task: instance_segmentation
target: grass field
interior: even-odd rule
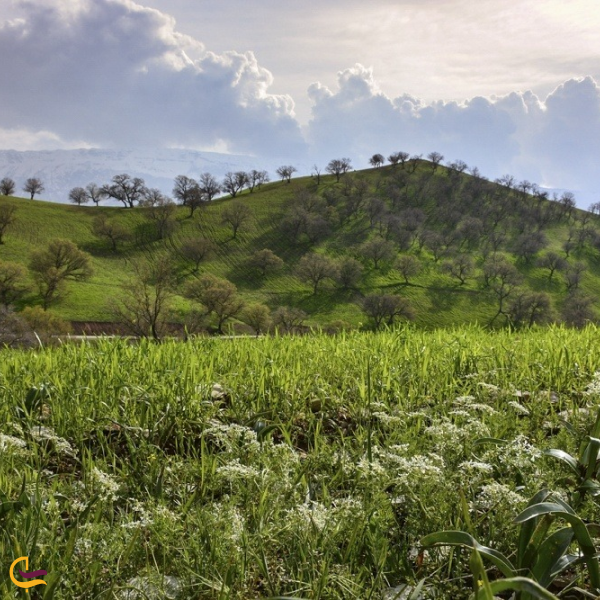
[[[416,323],[427,328],[446,327],[463,323],[488,324],[496,310],[496,300],[488,290],[482,288],[480,279],[483,256],[479,250],[470,251],[477,270],[464,286],[442,272],[428,250],[412,247],[408,252],[422,260],[423,271],[406,285],[389,263],[378,269],[366,264],[362,279],[356,289],[341,290],[328,280],[315,296],[310,286],[295,277],[295,267],[306,252],[322,253],[332,258],[357,255],[357,246],[376,234],[365,215],[349,219],[324,238],[312,244],[302,238],[295,243],[278,227],[297,191],[308,188],[323,197],[329,192],[341,190],[344,182],[336,183],[334,177],[325,177],[318,188],[310,178],[298,178],[290,184],[279,182],[269,184],[251,194],[246,191],[237,198],[249,206],[253,214],[251,222],[233,239],[229,228],[221,222],[221,211],[231,200],[215,200],[190,218],[187,207],[178,208],[174,233],[167,241],[156,240],[151,225],[144,217],[144,209],[78,207],[4,197],[0,201],[17,207],[17,222],[7,231],[5,244],[0,247],[0,259],[28,264],[30,253],[56,238],[67,238],[92,255],[93,277],[87,281],[69,284],[69,294],[50,308],[64,319],[75,321],[109,321],[113,318],[108,309],[111,300],[120,294],[120,285],[131,280],[133,272],[131,261],[159,253],[169,253],[174,257],[178,278],[175,319],[181,320],[191,305],[181,296],[186,283],[197,276],[179,253],[182,244],[191,238],[206,237],[216,244],[216,253],[213,259],[201,266],[200,272],[209,272],[235,282],[245,301],[266,303],[271,309],[284,305],[298,307],[309,314],[308,325],[323,326],[335,321],[358,327],[367,324],[359,306],[364,295],[377,292],[397,293],[408,298],[415,309]],[[529,289],[549,293],[557,315],[567,294],[562,277],[558,272],[551,282],[546,271],[533,263],[517,265]],[[101,212],[120,223],[131,233],[132,239],[115,254],[106,242],[96,239],[91,232],[92,219]],[[600,296],[600,267],[597,250],[589,245],[572,253],[570,260],[582,260],[587,268],[581,284],[581,291],[593,297]],[[254,252],[268,247],[286,262],[283,269],[264,278],[248,267],[248,261]],[[371,194],[385,198],[385,188],[397,172],[387,167],[354,173],[355,180],[366,180]],[[547,231],[549,242],[547,249],[559,252],[570,227],[575,227],[574,219],[570,225],[564,222],[552,224]],[[442,206],[431,200],[423,201],[422,208],[433,220]],[[441,168],[431,179],[432,189],[446,181],[447,177]],[[424,161],[411,178],[416,178],[430,171]],[[18,307],[40,302],[32,292]]]
[[[45,569],[47,585],[18,591],[6,577],[0,578],[0,594],[5,598],[86,599],[179,598],[242,599],[284,596],[309,599],[424,598],[469,598],[474,565],[467,550],[445,546],[424,550],[419,540],[439,530],[462,530],[516,561],[519,531],[514,519],[540,489],[549,488],[561,502],[570,502],[590,531],[600,515],[594,493],[597,478],[596,463],[587,475],[587,496],[578,489],[567,466],[542,453],[550,447],[576,454],[594,425],[600,402],[600,330],[535,329],[519,334],[465,327],[431,332],[410,328],[376,334],[245,339],[206,339],[158,344],[106,340],[30,351],[0,352],[0,551],[6,566],[19,556],[29,556],[29,570]],[[552,588],[555,594],[568,584],[589,591],[593,563],[572,562]],[[481,593],[502,576],[484,556],[487,569]],[[555,532],[561,520],[554,514],[541,522]],[[577,542],[566,545],[577,554]],[[423,581],[420,595],[413,587]]]

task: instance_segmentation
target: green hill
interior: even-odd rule
[[[68,293],[49,308],[58,315],[70,321],[111,321],[110,302],[120,294],[120,287],[134,278],[133,261],[166,252],[173,258],[177,274],[176,320],[182,320],[191,305],[182,295],[185,284],[206,271],[234,282],[245,301],[300,308],[309,315],[307,324],[326,326],[335,321],[358,327],[369,320],[361,309],[361,299],[372,293],[398,294],[410,300],[418,326],[441,327],[470,322],[490,323],[498,309],[498,295],[485,283],[484,270],[499,255],[517,268],[523,279],[519,289],[547,293],[553,318],[560,318],[567,297],[597,298],[600,293],[600,268],[597,240],[598,216],[574,209],[568,199],[552,202],[534,188],[492,182],[441,166],[436,169],[425,160],[413,165],[384,167],[346,174],[338,182],[334,176],[321,177],[320,186],[310,177],[266,184],[261,189],[208,203],[191,216],[188,207],[177,207],[172,235],[160,241],[146,208],[79,207],[1,196],[0,203],[16,207],[16,222],[7,229],[0,251],[0,260],[29,264],[31,253],[57,238],[69,239],[92,256],[93,276],[87,281],[68,283]],[[312,286],[296,277],[297,264],[306,253],[318,253],[336,260],[354,256],[363,264],[363,274],[356,286],[346,289],[327,278],[314,294]],[[113,252],[108,241],[97,238],[92,232],[93,219],[101,214],[124,227],[132,238]],[[198,274],[180,252],[186,241],[201,237],[214,242],[214,257],[201,264]],[[254,252],[267,248],[285,261],[282,270],[262,276],[247,264]],[[222,211],[241,202],[251,208],[251,218],[233,238],[231,227],[222,222]],[[393,248],[393,256],[383,259],[376,269],[360,248],[368,239],[386,239]],[[406,281],[394,266],[397,257],[410,255],[418,259],[419,272]],[[550,278],[550,269],[538,266],[539,258],[552,251],[566,261]],[[41,303],[34,290],[20,302],[17,308]],[[466,265],[467,276],[463,284],[449,269],[459,270],[461,259]],[[579,279],[568,290],[567,277]],[[507,321],[503,315],[493,322],[502,325]],[[571,273],[586,267],[580,276]]]

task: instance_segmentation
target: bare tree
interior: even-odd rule
[[[1,204],[0,207],[0,244],[4,244],[4,236],[7,230],[16,220],[16,207],[5,204]]]
[[[235,239],[239,230],[247,227],[252,219],[252,211],[247,205],[240,201],[233,201],[235,202],[230,202],[221,210],[221,217],[222,223],[230,226],[232,230],[232,238]]]
[[[236,172],[230,172],[226,173],[221,186],[222,191],[228,193],[233,199],[248,185],[249,181],[248,174],[243,171],[238,171]]]
[[[14,195],[16,187],[15,181],[8,177],[4,177],[0,182],[0,195],[5,196],[10,196]]]
[[[435,171],[440,164],[444,157],[441,153],[434,151],[435,152],[430,152],[427,156],[431,163],[432,171]]]
[[[312,178],[316,181],[317,186],[320,185],[321,181],[321,168],[319,167],[315,164],[313,167],[311,174]]]
[[[296,276],[302,280],[311,284],[313,288],[313,294],[317,293],[320,284],[326,279],[333,279],[336,275],[336,266],[334,262],[326,256],[319,254],[310,253],[303,256],[300,260],[296,268]]]
[[[398,257],[395,263],[394,267],[401,275],[404,279],[406,285],[409,285],[409,279],[418,275],[422,269],[422,263],[416,256],[404,254]]]
[[[291,183],[291,178],[293,174],[298,171],[294,166],[290,165],[285,165],[280,167],[276,171],[277,175],[281,178],[282,181],[286,180],[288,184]]]
[[[395,254],[394,246],[392,242],[379,238],[373,238],[363,243],[359,248],[360,255],[366,259],[372,262],[375,269],[379,269],[381,262],[391,261]]]
[[[407,170],[410,174],[414,174],[418,167],[420,159],[421,161],[422,155],[413,155],[410,159],[406,166]]]
[[[407,161],[409,157],[409,153],[401,151],[392,153],[388,158],[388,161],[394,166],[400,163],[401,167],[404,168]]]
[[[369,160],[369,164],[374,167],[377,168],[381,167],[384,163],[385,162],[385,158],[382,154],[378,153],[375,153]]]
[[[464,161],[460,160],[456,160],[448,164],[449,169],[450,169],[460,174],[464,173],[468,168],[468,166]]]
[[[351,257],[345,257],[338,261],[335,280],[342,289],[350,289],[356,287],[362,276],[363,268],[360,262]]]
[[[281,269],[284,265],[284,261],[279,257],[270,249],[264,249],[255,252],[249,261],[249,266],[258,270],[264,278],[268,272],[272,272]]]
[[[565,281],[567,291],[571,293],[579,288],[583,274],[587,268],[585,262],[578,261],[573,264],[569,264],[566,268],[564,273]]]
[[[397,318],[403,318],[409,320],[414,319],[414,312],[408,299],[396,295],[376,294],[372,294],[365,297],[362,303],[362,308],[366,315],[372,319],[374,324],[375,329],[379,329],[384,322],[391,326]]]
[[[270,308],[265,305],[260,303],[257,303],[246,306],[242,313],[241,320],[251,327],[257,336],[266,331],[267,331],[271,323]]]
[[[108,219],[104,213],[100,213],[92,222],[92,232],[97,238],[105,239],[109,241],[114,252],[117,252],[119,243],[123,243],[129,240],[131,236],[127,229],[120,224],[114,221]]]
[[[549,295],[544,292],[535,292],[528,290],[523,290],[514,294],[514,296],[509,302],[507,312],[508,317],[512,325],[516,327],[530,327],[536,324],[548,323],[552,316],[552,303]]]
[[[282,330],[289,333],[302,327],[308,316],[305,312],[298,308],[283,306],[284,307],[279,307],[274,311],[272,319],[273,324],[278,330]]]
[[[483,264],[483,272],[484,280],[496,297],[498,301],[498,309],[492,320],[492,322],[500,315],[505,315],[505,302],[510,295],[513,294],[522,280],[521,275],[515,267],[505,259],[500,256]]]
[[[590,323],[596,322],[597,317],[594,311],[594,299],[578,292],[576,292],[568,295],[563,305],[561,312],[561,316],[565,323],[573,327],[581,328]]]
[[[144,180],[137,177],[133,178],[125,173],[116,175],[112,179],[112,183],[102,186],[101,191],[107,197],[115,199],[123,203],[124,207],[129,208],[133,208],[135,204],[142,201],[147,190]]]
[[[106,197],[106,195],[102,189],[96,184],[92,182],[87,185],[85,189],[87,197],[98,207],[100,201]]]
[[[327,173],[331,174],[336,176],[336,181],[339,182],[342,175],[343,175],[349,171],[351,167],[351,162],[349,158],[343,158],[341,159],[334,159],[329,162],[325,169]]]
[[[144,216],[149,220],[155,223],[157,230],[158,239],[163,239],[171,234],[175,226],[175,221],[176,205],[172,200],[163,194],[157,188],[147,189],[144,195],[144,199],[140,201],[139,205],[144,208]]]
[[[267,171],[263,170],[258,170],[252,169],[248,174],[249,182],[248,186],[251,194],[255,188],[259,188],[270,180]]]
[[[192,216],[194,211],[198,206],[201,201],[201,194],[198,183],[196,180],[185,175],[179,175],[174,179],[173,197],[184,206],[190,207]]]
[[[29,267],[38,286],[44,309],[64,292],[64,285],[68,279],[78,281],[87,279],[92,275],[91,262],[91,256],[81,250],[72,242],[68,240],[57,239],[50,242],[46,249],[35,251],[31,254]]]
[[[474,271],[474,264],[472,259],[469,255],[463,254],[458,254],[442,265],[442,270],[451,276],[459,280],[460,285],[464,285],[469,277],[471,277]]]
[[[30,199],[33,200],[36,195],[41,194],[45,190],[44,186],[42,182],[39,178],[28,178],[25,183],[23,189],[26,193],[30,194]]]
[[[549,270],[549,274],[548,278],[550,282],[551,281],[555,272],[563,270],[567,265],[567,261],[554,251],[549,251],[539,258],[536,263],[538,267],[546,268]]]
[[[26,283],[26,272],[23,266],[17,263],[0,261],[0,302],[4,307],[8,307],[18,301],[28,291],[28,287]]]
[[[199,179],[199,187],[202,194],[204,200],[208,202],[212,201],[215,196],[221,192],[221,187],[218,182],[214,176],[207,172],[206,173],[202,173]]]
[[[188,239],[181,247],[180,252],[185,259],[194,264],[194,272],[198,272],[201,263],[207,261],[213,254],[215,250],[215,245],[211,240],[203,238]]]
[[[70,190],[69,195],[69,200],[73,203],[79,206],[88,202],[89,200],[86,191],[83,187],[75,187]]]
[[[167,256],[158,256],[147,260],[132,262],[133,277],[123,288],[123,296],[112,304],[112,311],[116,319],[121,323],[134,335],[142,337],[150,337],[159,342],[166,332],[169,317],[172,306],[174,279],[174,267]]]
[[[206,315],[214,314],[217,320],[217,329],[219,333],[223,333],[222,328],[226,321],[240,314],[244,306],[243,300],[238,296],[236,286],[228,280],[219,278],[210,274],[206,274],[196,280],[191,282],[187,287],[185,293],[187,297],[203,306]]]

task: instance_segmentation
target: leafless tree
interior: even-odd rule
[[[498,309],[492,320],[492,322],[500,315],[505,315],[505,303],[508,297],[515,292],[522,280],[521,275],[515,267],[505,259],[500,256],[483,264],[483,275],[485,284],[489,287],[496,297],[498,302]]]
[[[238,171],[236,172],[230,172],[226,173],[221,186],[222,191],[228,193],[233,199],[248,185],[249,181],[248,174],[243,171]]]
[[[311,174],[312,178],[316,181],[317,186],[320,185],[321,181],[321,168],[316,165],[314,165]]]
[[[217,320],[217,329],[219,333],[223,333],[222,328],[226,321],[240,314],[244,306],[244,302],[238,295],[236,286],[228,280],[219,278],[210,274],[205,274],[198,279],[191,282],[186,289],[185,293],[187,297],[203,306],[206,315],[214,314]]]
[[[5,196],[10,196],[14,195],[16,187],[15,181],[8,177],[4,177],[0,182],[0,195]]]
[[[351,168],[351,162],[349,158],[344,158],[340,159],[334,159],[329,162],[325,169],[327,173],[331,174],[336,176],[336,181],[339,182],[342,175],[348,172]]]
[[[572,264],[568,264],[566,268],[564,273],[565,283],[567,291],[571,293],[579,288],[583,274],[587,268],[586,263],[579,261]]]
[[[98,207],[100,201],[106,197],[106,195],[102,189],[97,184],[93,183],[89,183],[85,189],[88,199],[90,200]]]
[[[459,254],[442,264],[442,270],[451,276],[459,280],[460,285],[464,285],[469,277],[471,277],[474,271],[474,264],[472,259],[469,255],[463,254]]]
[[[400,163],[403,169],[404,168],[406,161],[409,157],[409,154],[405,152],[394,152],[388,156],[388,162],[394,166]]]
[[[143,199],[147,190],[144,179],[136,177],[132,178],[127,173],[116,175],[112,178],[112,183],[102,186],[101,191],[106,196],[117,200],[123,203],[124,207],[128,208],[132,208]]]
[[[334,262],[326,256],[319,254],[310,253],[303,256],[300,260],[295,271],[298,278],[311,284],[313,288],[313,294],[316,294],[321,283],[326,279],[333,279],[336,275],[336,266]]]
[[[432,171],[435,171],[440,164],[444,157],[441,153],[434,151],[435,152],[430,152],[427,156],[431,163]]]
[[[235,239],[239,230],[247,227],[251,221],[252,217],[252,211],[247,205],[240,201],[228,202],[221,212],[221,217],[222,223],[230,226],[232,230],[232,238]]]
[[[529,290],[522,290],[514,294],[514,296],[509,302],[507,312],[509,320],[514,327],[530,327],[536,324],[540,324],[547,323],[552,317],[552,305],[550,297],[546,292],[536,292]]]
[[[181,247],[180,252],[183,257],[194,265],[194,272],[198,272],[201,263],[207,261],[213,254],[215,250],[215,245],[211,240],[204,238],[194,238],[186,241]]]
[[[410,159],[406,166],[407,170],[410,174],[414,174],[418,168],[419,162],[423,156],[419,155],[413,155]]]
[[[214,176],[207,172],[206,173],[202,173],[199,179],[199,187],[205,201],[209,202],[213,200],[213,198],[221,192],[221,188],[218,182]]]
[[[112,311],[116,319],[121,323],[134,335],[142,337],[150,337],[156,341],[160,341],[166,332],[168,321],[172,307],[174,280],[174,268],[169,258],[163,255],[150,258],[145,260],[132,262],[133,276],[129,282],[123,286],[123,296],[112,304]]]
[[[539,258],[536,263],[538,267],[546,268],[549,270],[549,274],[548,278],[550,282],[551,281],[555,272],[563,270],[568,264],[566,260],[562,258],[559,254],[553,251],[549,251]]]
[[[117,252],[118,248],[118,244],[123,243],[129,240],[131,236],[127,229],[117,222],[109,219],[104,213],[100,213],[92,222],[92,232],[97,238],[105,239],[109,241],[114,252]]]
[[[0,207],[0,244],[4,244],[4,236],[7,230],[11,225],[15,223],[16,219],[15,212],[16,214],[16,208],[13,206],[5,204],[1,204]]]
[[[563,305],[561,312],[561,316],[565,323],[573,327],[581,328],[590,323],[597,322],[597,317],[594,311],[594,299],[579,292],[576,292],[568,295]]]
[[[256,303],[246,306],[242,313],[241,320],[251,327],[257,336],[267,331],[271,323],[270,307],[260,303]]]
[[[175,203],[156,188],[145,190],[144,199],[139,202],[140,206],[144,208],[144,216],[149,220],[155,223],[157,229],[158,239],[163,239],[171,234],[175,226],[175,219],[176,207]]]
[[[89,200],[86,191],[83,187],[75,187],[70,190],[69,195],[69,200],[73,203],[79,206],[88,202]]]
[[[270,179],[267,171],[263,170],[258,170],[252,169],[248,174],[249,182],[248,186],[251,194],[255,188],[259,189],[263,184],[268,183]]]
[[[389,261],[395,256],[394,246],[392,242],[379,238],[373,238],[363,243],[359,248],[359,255],[372,262],[375,269],[379,269],[381,262]]]
[[[464,161],[460,160],[456,160],[448,164],[449,169],[450,169],[460,174],[464,173],[468,168],[468,166]]]
[[[291,178],[293,174],[298,171],[294,166],[290,165],[285,165],[280,167],[276,171],[277,175],[281,178],[282,181],[286,180],[288,184],[291,183]]]
[[[38,286],[44,309],[54,300],[58,298],[64,290],[64,285],[67,280],[84,280],[90,277],[92,273],[90,255],[82,251],[72,242],[68,240],[57,239],[50,242],[46,249],[35,251],[31,254],[29,267]]]
[[[404,279],[406,285],[409,285],[409,279],[418,275],[422,269],[422,262],[416,257],[409,254],[406,254],[399,256],[394,265],[395,270],[397,270]]]
[[[30,199],[33,200],[35,196],[42,193],[45,189],[45,188],[42,182],[39,178],[28,178],[25,183],[23,189],[26,193],[30,194]]]
[[[351,257],[344,257],[338,261],[335,280],[342,289],[351,289],[356,287],[362,276],[363,268],[360,262]]]
[[[197,206],[197,201],[201,201],[201,194],[198,183],[196,180],[185,175],[179,175],[174,179],[173,197],[184,206],[190,206],[191,204],[195,205],[191,212],[193,215],[194,210]]]
[[[305,312],[298,308],[285,306],[279,307],[273,312],[272,320],[273,324],[278,330],[282,330],[289,333],[302,327],[308,316]]]
[[[270,249],[265,249],[254,252],[249,262],[249,266],[258,270],[264,278],[268,272],[272,272],[281,269],[284,265],[284,261],[279,257]]]
[[[26,283],[26,272],[23,266],[17,263],[0,261],[0,302],[4,307],[8,307],[18,301],[28,291],[28,287]]]
[[[362,308],[366,315],[372,319],[374,324],[375,329],[379,329],[383,323],[387,323],[390,327],[396,319],[401,318],[408,320],[414,319],[414,312],[408,299],[402,297],[397,295],[377,294],[372,294],[365,297],[362,303]]]

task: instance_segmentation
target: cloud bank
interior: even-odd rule
[[[329,154],[350,156],[363,164],[375,152],[387,153],[399,150],[425,154],[433,150],[441,152],[449,160],[460,158],[489,176],[511,173],[549,187],[566,187],[585,190],[600,189],[596,179],[596,165],[600,159],[600,88],[591,77],[567,80],[542,100],[531,92],[517,93],[492,98],[476,97],[463,102],[436,102],[427,104],[409,95],[390,98],[380,90],[371,70],[358,64],[338,73],[338,87],[334,92],[318,83],[312,84],[308,91],[313,105],[307,136],[315,152],[321,155]]]
[[[131,147],[152,145],[231,148],[240,152],[299,154],[305,148],[300,129],[293,115],[293,101],[290,96],[269,94],[272,74],[259,65],[252,52],[216,54],[206,50],[199,41],[176,32],[174,19],[156,10],[143,7],[129,0],[71,0],[67,2],[20,2],[24,17],[4,23],[0,28],[0,55],[11,59],[0,61],[0,127],[6,129],[51,130],[64,139],[85,140],[94,145]]]

